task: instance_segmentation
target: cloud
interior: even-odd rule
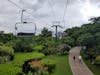
[[[94,0],[96,1],[92,0],[89,0],[91,1],[87,0],[89,1],[85,2],[85,7],[84,5],[82,9],[81,10],[81,11],[84,17],[91,18],[92,17],[96,17],[100,16],[100,9],[99,11],[100,7],[98,6],[98,2],[100,2],[100,0]]]
[[[66,10],[66,14],[64,18],[65,24],[65,26],[64,26],[63,19],[64,12],[66,4],[66,0],[49,0],[50,4],[49,5],[48,0],[10,0],[12,1],[22,8],[27,10],[30,14],[26,13],[24,14],[24,18],[23,18],[24,20],[29,22],[33,22],[37,24],[38,29],[37,33],[38,31],[38,34],[43,27],[48,27],[49,29],[54,31],[55,30],[51,28],[52,24],[52,21],[58,20],[56,21],[61,21],[61,25],[63,26],[65,27],[65,29],[70,27],[70,28],[74,26],[80,26],[85,23],[88,23],[88,19],[91,17],[96,16],[100,16],[100,9],[99,11],[100,7],[100,0],[69,0],[68,2],[68,6]],[[1,9],[0,14],[0,30],[3,30],[7,32],[9,31],[10,32],[14,32],[14,27],[16,22],[20,22],[21,9],[18,8],[6,0],[0,0],[0,11]],[[55,20],[54,18],[54,13],[56,18]],[[33,15],[30,15],[31,14]]]
[[[45,0],[20,0],[19,2],[23,7],[23,8],[27,9],[31,9],[35,11],[37,11],[40,7],[41,9],[42,5],[47,1]]]

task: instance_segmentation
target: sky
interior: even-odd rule
[[[96,17],[100,16],[100,0],[68,0],[67,6],[66,7],[66,2],[67,0],[0,0],[0,31],[4,30],[4,31],[8,33],[9,32],[13,32],[14,34],[15,30],[15,24],[21,21],[20,19],[21,17],[21,12],[23,8],[24,10],[25,8],[26,12],[24,12],[23,21],[32,22],[31,24],[26,25],[26,26],[22,24],[18,24],[18,26],[17,26],[19,30],[19,32],[21,31],[25,32],[23,31],[30,32],[34,32],[34,27],[33,23],[35,23],[37,27],[37,33],[40,33],[42,28],[45,27],[50,28],[48,29],[54,31],[54,28],[50,27],[54,24],[58,24],[62,26],[63,28],[64,29],[59,28],[59,31],[69,28],[77,26],[81,26],[83,24],[89,23],[88,19],[92,17]],[[13,4],[11,2],[15,3],[18,7],[17,7]]]

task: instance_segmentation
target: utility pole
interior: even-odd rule
[[[55,36],[55,42],[57,42],[58,36],[58,27],[61,28],[62,28],[62,26],[54,24],[52,27],[55,27],[56,35],[55,33],[56,38]]]

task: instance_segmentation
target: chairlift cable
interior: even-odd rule
[[[54,18],[54,21],[56,19],[55,15],[54,10],[51,3],[53,3],[49,0],[48,1],[48,3],[51,9],[52,14]]]
[[[65,23],[64,19],[66,15],[66,11],[68,6],[69,1],[67,0],[66,0],[66,4],[63,17],[64,25],[65,28]]]
[[[26,10],[25,12],[34,17],[31,18],[33,18],[39,22],[40,22],[42,21],[42,22],[47,23],[43,21],[42,20],[40,21],[41,20],[37,18],[37,17],[30,13]],[[10,0],[8,0],[9,2],[16,6],[16,7],[21,9],[22,11],[23,9],[23,8],[19,6],[15,3]]]

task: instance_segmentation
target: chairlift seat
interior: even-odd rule
[[[22,22],[22,23],[18,23],[16,24],[15,29],[17,32],[16,32],[16,35],[17,37],[32,37],[35,36],[36,33],[36,25],[34,23],[29,23],[29,22]],[[27,30],[25,31],[25,30],[23,30],[24,29],[26,28],[27,29],[28,27],[32,25],[31,29],[30,30],[34,30],[34,31],[31,31],[31,32]],[[18,28],[17,26],[23,26]],[[24,28],[23,27],[24,27]],[[23,28],[23,29],[22,28]],[[22,29],[22,30],[21,29]]]
[[[35,36],[35,33],[29,33],[19,32],[21,33],[17,33],[17,37],[30,37]]]

